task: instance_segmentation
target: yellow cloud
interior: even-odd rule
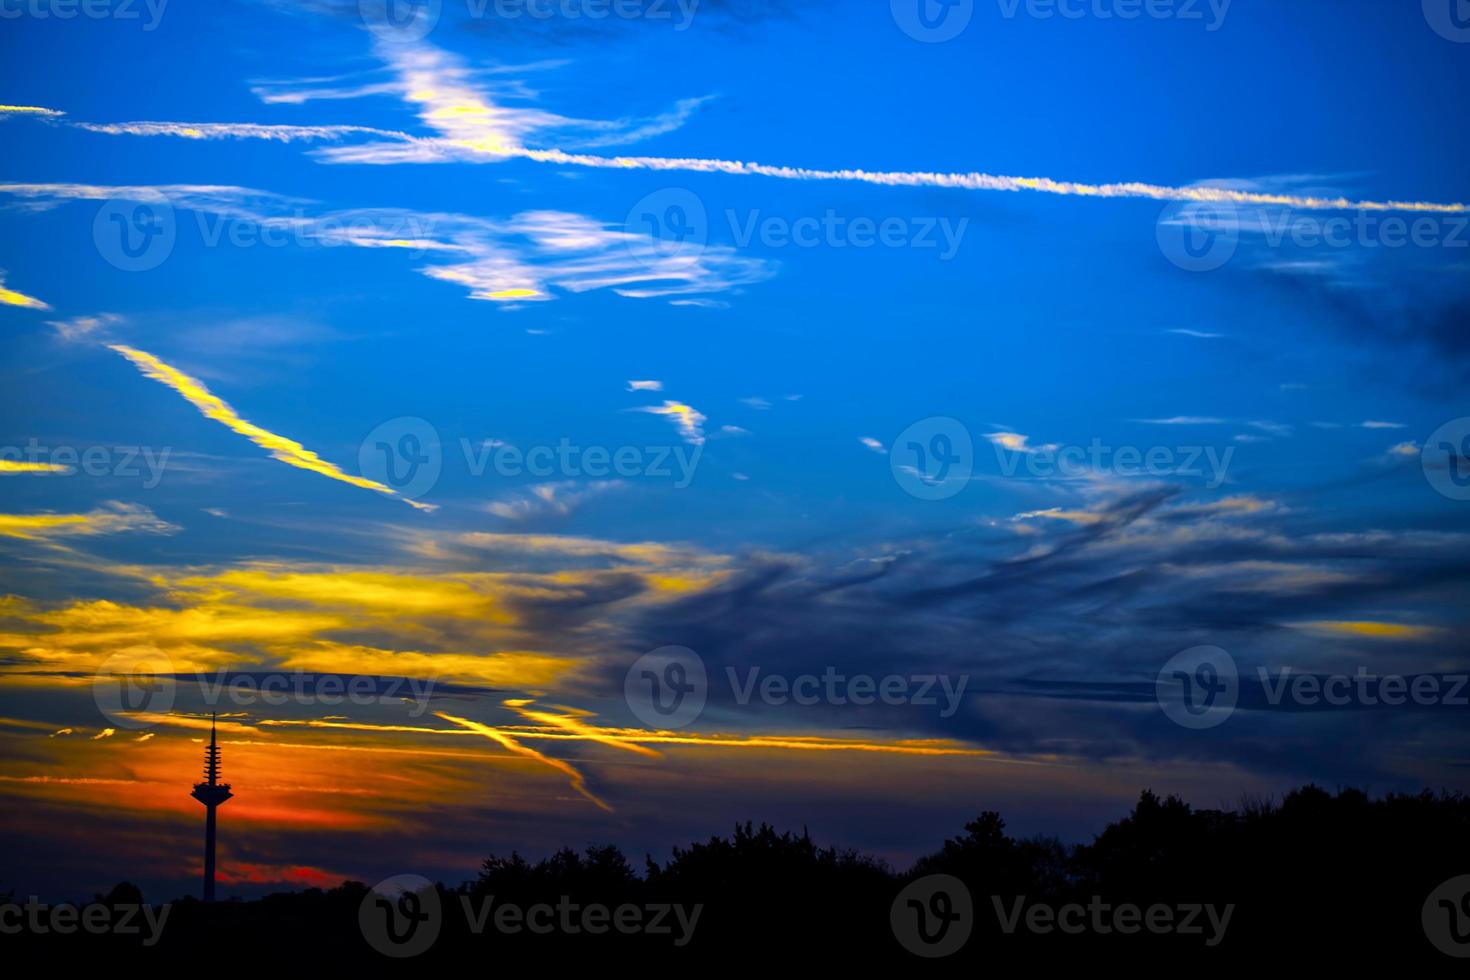
[[[59,464],[19,461],[0,459],[0,475],[11,474],[49,474],[70,472],[69,467]]]
[[[1012,520],[1017,521],[1035,519],[1050,519],[1085,525],[1098,523],[1103,520],[1103,515],[1089,511],[1071,510],[1065,510],[1061,508],[1052,508],[1043,510],[1018,513]]]
[[[146,507],[113,502],[96,510],[85,513],[0,514],[0,536],[32,540],[72,536],[87,536],[135,531],[158,533],[173,533],[177,528],[158,518]]]
[[[495,741],[511,751],[541,763],[567,775],[572,788],[604,811],[612,812],[612,807],[598,797],[587,787],[585,777],[581,772],[566,762],[546,755],[517,741],[504,731],[469,720],[436,711],[436,716],[461,726],[470,731]]]
[[[662,406],[649,406],[633,410],[667,417],[676,427],[685,441],[693,445],[703,445],[705,440],[703,430],[706,416],[687,404],[667,399]]]
[[[373,611],[394,617],[458,616],[501,625],[513,622],[512,617],[497,605],[492,596],[471,586],[470,582],[451,576],[427,576],[401,571],[324,568],[295,569],[278,565],[264,565],[241,569],[234,569],[207,576],[186,576],[175,581],[178,588],[203,593],[199,597],[212,602],[224,597],[253,601],[278,599],[325,607]]]
[[[401,651],[321,640],[306,648],[293,647],[285,652],[281,662],[283,668],[308,672],[375,675],[399,677],[428,677],[495,686],[549,688],[561,684],[578,666],[574,660],[542,653],[519,651],[506,651],[483,654],[443,652]]]
[[[1422,639],[1440,632],[1436,627],[1374,621],[1307,621],[1293,624],[1296,628],[1329,635],[1364,638],[1387,639]]]
[[[273,457],[290,465],[354,486],[371,490],[401,499],[418,510],[433,510],[431,506],[402,497],[390,487],[362,477],[352,476],[298,443],[262,428],[242,418],[230,405],[208,390],[203,383],[163,362],[151,354],[123,345],[110,345],[111,349],[132,361],[146,376],[173,388],[207,417],[224,425],[270,452]]]
[[[0,304],[40,310],[51,310],[50,305],[36,298],[5,287],[3,278],[0,278]]]

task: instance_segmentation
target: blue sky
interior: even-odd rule
[[[592,20],[574,3],[539,21],[450,0],[402,33],[375,24],[372,1],[174,3],[61,19],[54,4],[1,5],[0,311],[10,346],[0,396],[0,457],[42,464],[0,475],[6,775],[35,806],[36,884],[79,888],[98,874],[84,847],[46,829],[56,813],[90,820],[81,798],[37,780],[103,770],[144,786],[196,747],[204,703],[184,684],[175,713],[124,747],[83,684],[116,656],[155,658],[177,671],[270,669],[430,677],[478,691],[451,713],[516,732],[526,701],[618,728],[639,725],[619,693],[630,660],[669,643],[694,650],[711,669],[964,675],[972,691],[959,712],[735,704],[713,687],[702,732],[870,739],[905,765],[908,739],[939,739],[962,754],[920,777],[772,749],[757,762],[722,747],[669,747],[650,770],[575,749],[589,795],[568,798],[556,765],[510,776],[521,804],[455,810],[416,857],[427,874],[484,845],[466,827],[533,849],[591,836],[652,845],[748,816],[799,819],[846,843],[908,855],[998,801],[1018,827],[1082,837],[1145,782],[1218,801],[1311,779],[1398,789],[1461,784],[1465,733],[1445,710],[1250,711],[1204,733],[1172,724],[1153,701],[1154,676],[1173,653],[1202,644],[1228,650],[1242,672],[1453,674],[1464,667],[1467,508],[1439,447],[1465,438],[1470,254],[1464,157],[1468,43],[1430,4],[1175,4],[1132,18],[1127,4],[960,4],[970,19],[954,39],[928,44],[901,29],[903,3],[738,2],[636,5],[643,17]],[[291,842],[245,792],[232,804],[259,833],[241,888],[373,871],[352,854],[396,812],[386,804],[331,812],[335,836]],[[627,474],[557,464],[543,474],[492,461],[565,445],[631,455]],[[393,735],[394,711],[375,708],[345,738],[363,752],[447,741],[433,732]],[[192,811],[139,789],[139,821],[186,821]],[[269,710],[233,712],[239,738],[270,744]],[[909,446],[950,450],[965,475],[939,479]],[[703,764],[741,793],[670,787]],[[139,849],[152,881],[188,880],[158,849]],[[442,773],[405,771],[427,799]],[[440,474],[409,486],[411,455]]]

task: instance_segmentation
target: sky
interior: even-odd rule
[[[0,631],[0,889],[70,898],[133,879],[153,898],[196,889],[201,810],[188,796],[215,713],[233,798],[221,811],[221,892],[241,895],[412,872],[457,883],[489,855],[611,842],[640,857],[760,819],[905,864],[991,808],[1016,832],[1086,841],[1147,787],[1215,807],[1313,782],[1385,792],[1467,788],[1465,588],[1470,579],[1470,193],[1465,170],[1470,24],[1456,4],[935,0],[617,0],[2,1],[0,23]],[[1296,685],[1302,679],[1342,690],[1333,704]],[[1388,704],[1394,678],[1421,693]]]

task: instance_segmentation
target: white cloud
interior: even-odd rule
[[[666,400],[662,406],[646,406],[630,410],[665,416],[672,422],[686,442],[692,445],[703,445],[705,441],[703,426],[707,420],[706,416],[690,406],[678,401]]]
[[[532,486],[526,492],[514,494],[485,506],[490,513],[507,520],[518,521],[549,515],[566,516],[589,499],[626,486],[622,481],[613,480],[584,483],[569,480]]]

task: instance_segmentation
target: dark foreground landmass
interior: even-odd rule
[[[1470,797],[1433,793],[1372,799],[1358,791],[1329,792],[1306,786],[1279,802],[1248,802],[1235,811],[1201,810],[1145,792],[1130,815],[1112,824],[1089,845],[1068,846],[1049,838],[1012,839],[998,813],[985,813],[904,872],[857,852],[820,847],[808,837],[745,824],[731,835],[677,849],[663,864],[648,858],[640,873],[615,846],[566,849],[534,864],[517,855],[489,857],[474,880],[454,886],[405,879],[376,886],[360,883],[206,905],[189,897],[133,916],[136,933],[10,929],[26,913],[24,897],[11,896],[0,952],[43,955],[48,962],[75,956],[177,967],[222,959],[236,969],[294,973],[309,966],[511,969],[573,965],[632,971],[721,967],[742,972],[816,967],[992,970],[995,966],[1130,965],[1162,974],[1191,969],[1347,965],[1370,969],[1398,963],[1419,973],[1465,973],[1470,953],[1470,876],[1470,837]],[[97,901],[118,920],[144,897],[125,883]]]

